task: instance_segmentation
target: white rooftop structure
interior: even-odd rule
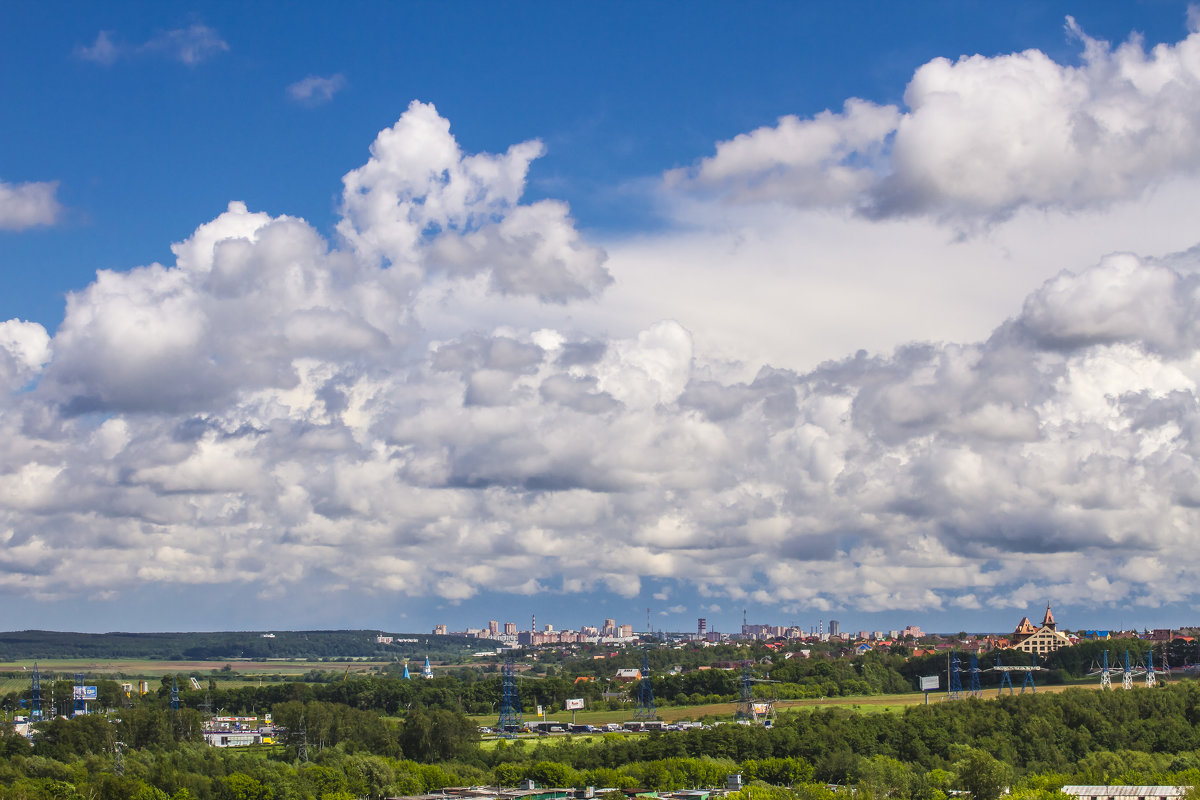
[[[1186,794],[1190,787],[1186,786],[1157,786],[1145,785],[1139,786],[1067,785],[1062,788],[1062,793],[1085,800],[1173,800]]]

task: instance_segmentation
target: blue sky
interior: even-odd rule
[[[1196,13],[1182,2],[1063,4],[412,4],[164,7],[159,4],[9,4],[0,10],[0,365],[0,590],[26,600],[0,626],[102,629],[466,626],[497,616],[577,627],[608,615],[690,629],[699,615],[728,631],[749,616],[808,627],[833,617],[854,628],[1002,629],[1052,599],[1067,626],[1193,622],[1195,570],[1185,563],[1197,521],[1191,420],[1197,416],[1192,304],[1197,237],[1187,209],[1198,187]]]

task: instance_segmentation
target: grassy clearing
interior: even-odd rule
[[[776,705],[777,713],[792,713],[815,708],[842,708],[864,714],[901,712],[908,707],[924,704],[926,700],[924,693],[911,693],[868,696],[858,696],[779,701]],[[729,702],[694,706],[660,706],[657,710],[659,719],[669,722],[684,720],[699,720],[703,718],[733,718],[738,704]],[[634,708],[630,706],[625,709],[614,711],[596,711],[586,710],[577,712],[575,719],[578,724],[602,725],[613,722],[621,723],[632,719]],[[1058,693],[1072,688],[1099,689],[1098,679],[1089,682],[1064,685],[1040,686],[1035,691]],[[496,723],[498,714],[471,716],[478,725],[489,726]],[[931,693],[928,699],[929,704],[948,702],[945,691]],[[570,712],[558,712],[550,715],[551,719],[567,724],[571,722]],[[982,691],[981,699],[994,699],[999,695],[995,686]],[[526,715],[526,720],[537,720],[534,716]],[[1021,693],[1018,685],[1016,693]]]

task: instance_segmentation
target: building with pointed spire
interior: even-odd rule
[[[426,679],[431,679],[434,677],[428,655],[426,657],[422,673],[422,677]]]
[[[407,662],[405,662],[404,667],[402,678],[406,680],[411,679],[409,668]]]
[[[1013,648],[1035,655],[1043,655],[1071,645],[1071,641],[1066,635],[1058,631],[1055,619],[1049,602],[1040,627],[1035,628],[1027,617],[1023,617],[1012,635],[1011,639]]]
[[[1042,624],[1042,628],[1047,628],[1051,630],[1056,630],[1056,625],[1049,601],[1048,601],[1046,610]]]

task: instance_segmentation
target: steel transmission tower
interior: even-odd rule
[[[1156,684],[1156,680],[1153,656],[1153,649],[1151,648],[1148,653],[1148,657],[1146,679],[1146,688],[1153,688]]]
[[[300,723],[300,729],[297,733],[298,737],[298,744],[297,757],[302,762],[307,763],[309,759],[306,723],[306,717],[302,712]]]
[[[1110,669],[1108,661],[1108,651],[1103,651],[1103,661],[1101,669],[1101,690],[1111,690],[1112,686],[1111,681]]]
[[[755,717],[753,702],[754,702],[752,684],[752,668],[749,662],[744,665],[741,686],[740,700],[736,716],[738,720],[754,721]]]
[[[36,721],[42,719],[41,698],[41,679],[39,667],[37,662],[35,662],[32,678],[31,715],[31,719]]]
[[[980,680],[979,675],[980,671],[978,663],[978,656],[974,651],[971,655],[970,682],[969,695],[975,697],[980,697],[981,693]]]
[[[1003,667],[1001,660],[997,657],[995,667],[1001,671],[1001,676],[1000,685],[998,691],[998,695],[1002,695],[1005,688],[1007,687],[1010,695],[1016,693],[1012,684],[1009,670],[1000,669]]]
[[[648,652],[644,652],[643,657],[641,681],[637,693],[637,708],[634,715],[635,719],[643,719],[648,720],[657,718],[655,701],[652,687],[650,670],[648,658]]]
[[[1122,683],[1123,689],[1130,690],[1133,688],[1132,677],[1132,670],[1130,664],[1129,651],[1127,650],[1125,654]]]
[[[516,674],[514,662],[510,657],[505,663],[502,672],[502,693],[500,714],[497,727],[501,736],[511,739],[522,726],[521,706],[516,683]]]
[[[75,673],[74,704],[74,716],[77,716],[86,714],[86,705],[84,697],[83,680],[83,675],[80,673]]]
[[[952,651],[948,671],[948,699],[953,700],[957,700],[962,698],[962,692],[960,670],[960,660],[957,651]]]

